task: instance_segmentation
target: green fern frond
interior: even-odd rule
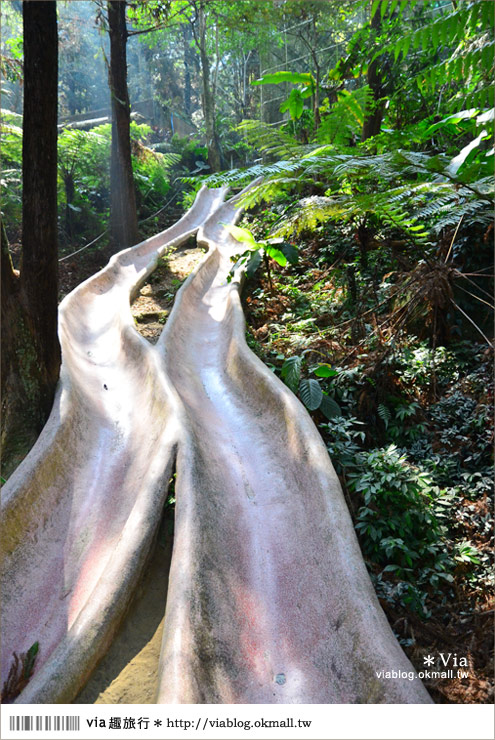
[[[316,135],[316,141],[322,144],[329,143],[339,146],[346,145],[352,139],[359,136],[364,122],[365,112],[369,107],[373,98],[371,88],[367,85],[353,91],[344,90],[338,93],[338,100],[331,108],[328,114],[324,117]]]
[[[277,157],[285,158],[290,157],[299,152],[301,146],[294,137],[287,132],[269,125],[263,121],[253,120],[244,120],[238,125],[237,129],[246,139],[249,144],[257,149],[261,152]]]

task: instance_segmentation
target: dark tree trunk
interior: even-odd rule
[[[135,189],[132,170],[130,132],[130,107],[127,84],[127,68],[126,53],[127,33],[125,15],[126,1],[112,0],[108,2],[108,16],[110,43],[110,55],[109,82],[111,98],[112,120],[111,177],[110,235],[114,247],[121,249],[131,246],[139,241],[138,232]]]
[[[199,46],[203,86],[203,108],[205,123],[208,152],[208,162],[212,172],[218,172],[221,168],[221,154],[216,131],[215,118],[215,94],[211,87],[210,78],[210,66],[206,48],[206,27],[205,4],[204,0],[200,1],[198,17],[199,23]]]
[[[384,109],[383,92],[383,86],[377,59],[369,63],[367,74],[367,82],[373,94],[373,105],[371,110],[367,111],[363,125],[362,138],[363,142],[367,139],[380,133]],[[378,5],[371,20],[371,28],[375,36],[379,35],[381,28],[381,18],[380,5]]]
[[[23,232],[20,276],[12,267],[5,231],[2,226],[2,295],[1,299],[2,347],[2,451],[6,466],[17,454],[22,458],[41,430],[51,410],[60,364],[60,349],[57,333],[58,277],[57,222],[57,104],[58,54],[56,2],[23,2],[24,58],[23,164]]]
[[[191,102],[191,57],[193,52],[190,46],[191,36],[189,25],[185,24],[182,26],[184,57],[184,109],[186,114],[190,116],[192,111]]]

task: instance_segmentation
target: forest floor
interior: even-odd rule
[[[425,588],[431,613],[425,618],[415,610],[380,596],[380,602],[405,651],[418,671],[424,670],[424,657],[428,655],[467,657],[469,678],[426,679],[425,684],[437,703],[488,703],[493,695],[493,663],[491,629],[493,618],[493,599],[485,585],[472,578],[470,564],[460,562],[456,568],[454,590]],[[83,703],[150,703],[154,696],[166,594],[166,580],[170,551],[158,545],[139,592],[112,647],[77,700]],[[284,291],[284,286],[295,284],[288,270],[276,268],[271,277],[276,289],[271,289],[266,275],[259,275],[247,283],[242,297],[248,324],[247,339],[252,349],[279,375],[283,357],[303,347],[319,361],[331,359],[335,365],[349,352],[343,337],[327,337],[318,331],[301,336],[300,320],[301,293],[310,299],[314,285],[323,283],[323,289],[332,290],[328,276],[314,265],[311,245],[301,251],[299,291]],[[203,258],[204,253],[192,241],[163,258],[138,295],[131,308],[137,330],[152,344],[156,342],[165,324],[177,291],[184,280]],[[479,526],[491,517],[490,497],[485,493],[476,500],[467,492],[459,501],[454,523],[458,536],[475,544],[479,551],[488,555],[491,545],[490,532]],[[482,351],[478,369],[482,375],[485,394],[478,392],[477,405],[492,402],[488,397],[490,357]],[[350,490],[342,473],[340,477],[353,519],[360,504],[357,495]],[[326,443],[331,440],[331,425],[317,410],[312,415]],[[348,367],[367,364],[368,372],[378,359],[372,354],[348,360]],[[456,454],[442,445],[439,428],[436,447],[439,454]],[[455,391],[453,381],[443,390],[446,398]],[[367,561],[371,573],[377,575],[381,568]],[[463,389],[469,394],[468,383]],[[429,402],[424,400],[425,412]]]
[[[384,360],[383,345],[370,350],[365,333],[353,334],[358,322],[343,321],[335,313],[335,297],[342,308],[344,303],[330,271],[316,265],[317,243],[301,243],[298,268],[281,268],[273,263],[271,279],[260,272],[245,285],[243,303],[248,327],[246,337],[251,349],[280,376],[285,358],[300,354],[308,368],[314,363],[330,363],[342,373],[344,389],[334,396],[356,414],[354,429],[366,429],[364,448],[370,450],[393,440],[389,435],[394,419],[388,426],[376,415],[378,401],[416,390],[414,423],[431,438],[438,465],[450,469],[484,448],[488,461],[493,443],[493,393],[491,384],[493,352],[474,341],[460,345],[458,365],[452,352],[452,366],[434,391],[426,385],[421,389],[421,375],[398,378]],[[365,562],[375,582],[380,602],[397,637],[417,671],[425,671],[425,656],[450,656],[450,661],[466,657],[468,678],[425,678],[424,682],[436,703],[491,703],[494,694],[493,631],[494,600],[490,574],[492,562],[493,531],[490,525],[494,508],[490,490],[491,471],[478,465],[478,479],[484,478],[484,487],[476,488],[476,473],[459,473],[465,484],[448,490],[455,496],[446,515],[447,537],[476,545],[478,562],[458,561],[453,573],[453,582],[433,589],[430,584],[419,586],[426,615],[418,608],[408,608],[395,597],[401,580],[388,573],[386,590],[382,588],[383,567],[365,556]],[[341,465],[356,438],[349,424],[338,439],[331,424],[318,409],[311,413],[337,468],[353,521],[357,523],[363,496],[351,487]],[[411,434],[412,442],[398,436],[395,442],[417,452],[416,462],[420,466],[427,449]],[[412,336],[409,348],[419,358],[424,345]],[[463,429],[459,417],[463,413],[472,417]],[[452,407],[452,418],[435,412]],[[318,305],[322,295],[331,298],[327,305]],[[442,670],[442,663],[437,657],[433,669]],[[327,330],[335,324],[343,324],[339,331]],[[478,423],[482,438],[473,429]],[[372,382],[356,383],[358,377]],[[450,437],[444,425],[451,425]]]
[[[147,704],[154,703],[158,687],[158,673],[173,537],[173,520],[170,510],[166,509],[151,557],[136,593],[110,648],[92,674],[90,679],[73,703],[88,704]]]
[[[425,655],[441,655],[468,660],[468,678],[425,679],[425,683],[436,703],[490,703],[493,698],[493,592],[488,580],[493,542],[491,525],[492,503],[486,481],[487,448],[493,445],[492,418],[492,353],[472,338],[444,353],[437,386],[432,389],[428,377],[425,343],[412,336],[407,347],[409,366],[396,367],[384,360],[383,342],[370,347],[361,321],[351,321],[341,283],[333,280],[332,271],[318,259],[319,245],[313,240],[300,240],[300,261],[296,267],[272,267],[271,281],[261,271],[245,285],[243,297],[249,347],[279,376],[285,359],[300,354],[307,375],[313,363],[326,363],[338,369],[344,382],[336,397],[350,419],[337,428],[317,410],[310,413],[328,447],[342,485],[355,524],[363,496],[352,489],[341,464],[348,452],[356,453],[357,429],[364,429],[366,439],[358,448],[373,451],[393,441],[406,447],[414,465],[421,465],[428,445],[412,433],[423,429],[445,480],[454,475],[457,486],[448,489],[452,498],[446,522],[450,537],[476,547],[475,560],[459,559],[453,572],[454,581],[433,587],[423,581],[419,588],[427,614],[405,605],[397,595],[401,580],[389,574],[382,583],[381,566],[364,556],[381,603],[394,631],[417,671],[423,671]],[[76,701],[82,703],[153,703],[156,682],[170,555],[170,537],[168,544],[158,543],[143,581],[113,645]],[[192,239],[160,260],[131,307],[136,329],[153,345],[160,336],[180,285],[205,255]],[[111,254],[102,248],[90,250],[60,263],[60,298],[104,266]],[[392,392],[415,412],[406,420],[377,418],[377,401],[387,399]],[[173,223],[175,213],[155,227],[154,233]],[[412,438],[393,437],[399,426]]]

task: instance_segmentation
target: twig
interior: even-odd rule
[[[468,320],[477,330],[483,337],[487,343],[493,349],[493,345],[483,332],[473,320],[457,305],[453,299],[450,299],[452,303]]]
[[[476,287],[479,291],[483,293],[490,298],[492,298],[492,295],[479,286],[473,281],[469,279],[470,278],[466,276],[466,274],[456,270],[454,274],[459,277],[463,277],[469,282]]]
[[[488,306],[492,309],[495,310],[495,306],[492,305],[483,299],[476,295],[465,289],[460,285],[456,286],[461,289],[464,292],[478,300]]]
[[[463,220],[464,216],[464,214],[462,214],[456,228],[452,239],[450,245],[447,255],[444,262],[447,263],[451,253],[459,228]]]

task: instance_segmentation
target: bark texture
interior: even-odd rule
[[[2,445],[4,469],[24,455],[41,430],[51,410],[60,366],[60,349],[57,333],[58,277],[57,220],[57,102],[58,54],[56,2],[23,2],[24,58],[23,164],[23,196],[22,251],[20,275],[13,270],[5,232],[2,227]]]
[[[139,241],[137,220],[136,201],[131,158],[130,123],[130,107],[127,84],[127,64],[126,55],[127,33],[125,14],[126,3],[118,0],[111,0],[108,4],[108,16],[110,43],[109,85],[111,97],[112,121],[111,170],[110,174],[111,188],[110,234],[113,245],[120,249],[131,246]]]
[[[215,91],[212,87],[210,77],[210,65],[207,52],[206,43],[206,14],[205,7],[206,3],[202,0],[199,5],[198,17],[199,25],[199,46],[202,76],[203,86],[203,108],[205,123],[208,152],[208,162],[212,172],[217,172],[221,170],[221,154],[216,131],[215,118]]]
[[[367,74],[367,81],[369,86],[373,93],[373,106],[367,113],[363,124],[362,137],[362,141],[376,135],[380,132],[384,109],[383,93],[384,94],[382,78],[378,64],[378,60],[374,60],[369,64]],[[376,37],[380,33],[381,27],[381,19],[380,6],[378,6],[371,20],[371,28]]]

